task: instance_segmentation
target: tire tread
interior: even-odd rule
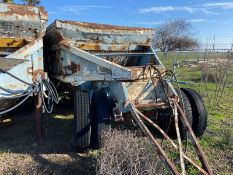
[[[201,137],[204,133],[207,127],[208,114],[206,109],[204,105],[204,103],[201,97],[195,90],[188,88],[182,88],[182,90],[187,96],[190,102],[192,109],[193,117],[193,121],[192,128],[194,132],[197,137]]]
[[[89,94],[86,92],[84,92],[76,90],[74,93],[74,108],[75,126],[75,144],[76,144],[78,149],[87,149],[90,145],[90,131],[91,133],[90,126],[90,121],[89,112],[90,114]]]

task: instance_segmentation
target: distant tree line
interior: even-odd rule
[[[29,5],[36,6],[40,4],[40,0],[21,0],[26,4],[24,5]],[[0,2],[7,3],[14,3],[14,0],[0,0]]]

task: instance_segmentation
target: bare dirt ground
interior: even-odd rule
[[[87,174],[95,174],[95,166],[96,158],[90,153],[77,154],[73,144],[73,128],[71,110],[72,104],[61,104],[56,109],[55,114],[50,116],[44,117],[44,138],[43,143],[38,144],[36,141],[34,128],[35,128],[33,109],[30,107],[25,107],[10,114],[4,117],[4,121],[0,126],[0,174],[10,174],[14,175],[19,174],[48,174],[55,175],[80,174],[78,175]]]

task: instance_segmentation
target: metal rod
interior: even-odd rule
[[[147,108],[153,108],[164,107],[165,105],[166,104],[162,102],[160,103],[154,103],[144,104],[140,103],[142,104],[138,103],[140,104],[135,104],[135,107],[138,108],[144,109]]]
[[[95,55],[100,57],[105,56],[140,56],[149,55],[153,55],[153,53],[151,52],[147,52],[143,53],[144,52],[140,53],[100,53]]]
[[[158,154],[161,158],[165,160],[166,164],[167,164],[171,171],[174,175],[178,175],[180,174],[177,169],[173,163],[168,157],[164,151],[162,149],[160,145],[149,130],[143,122],[142,120],[136,111],[136,109],[132,103],[130,101],[128,105],[128,106],[130,110],[130,111],[132,114],[137,123],[144,133],[150,140],[157,149],[156,150]]]
[[[135,107],[136,112],[145,120],[149,123],[153,125],[169,142],[170,140],[170,142],[177,151],[178,147],[170,138],[157,124],[143,114],[137,109]],[[205,175],[209,175],[205,170],[198,165],[191,159],[183,153],[183,157],[188,161],[195,167]]]
[[[170,138],[158,125],[143,114],[137,109],[136,108],[136,112],[145,120],[156,128],[168,141],[172,144],[175,149],[178,149],[178,147]]]
[[[182,121],[182,122],[185,126],[191,136],[191,139],[194,145],[194,147],[199,158],[205,171],[209,173],[209,175],[213,175],[212,171],[211,170],[209,165],[205,156],[205,154],[200,145],[198,142],[198,141],[188,121],[185,115],[185,114],[181,108],[178,102],[176,101],[178,100],[172,100],[177,107],[179,112],[182,115],[179,115]]]
[[[183,156],[183,152],[181,139],[179,127],[178,120],[178,115],[177,108],[174,104],[174,110],[175,124],[177,139],[178,139],[179,151],[180,161],[181,165],[182,175],[186,175],[185,166]]]
[[[34,97],[35,105],[35,117],[36,133],[36,137],[39,142],[42,142],[43,135],[42,124],[42,100],[40,94],[41,93],[37,93]]]
[[[188,161],[195,167],[205,175],[209,175],[206,171],[194,162],[194,161],[184,154],[183,153],[184,158]]]

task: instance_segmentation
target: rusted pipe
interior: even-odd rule
[[[194,161],[184,154],[183,153],[184,158],[188,161],[202,173],[204,174],[202,175],[210,175],[204,170],[202,169],[204,168],[202,168],[196,163]]]
[[[162,102],[160,103],[154,103],[144,104],[140,103],[142,104],[138,103],[140,104],[135,104],[135,108],[143,109],[148,108],[155,108],[164,107],[165,105],[166,104]]]
[[[182,122],[185,126],[191,136],[191,139],[197,154],[201,162],[204,169],[208,174],[209,172],[209,175],[213,175],[213,174],[208,163],[203,150],[202,149],[189,123],[187,118],[186,118],[185,114],[177,101],[178,100],[172,100],[177,107],[180,114],[181,114],[180,117],[182,121]]]
[[[175,104],[174,106],[173,110],[174,109],[175,125],[177,138],[179,147],[179,153],[180,161],[181,165],[182,175],[186,175],[185,166],[184,162],[183,151],[181,139],[179,126],[178,121],[178,116],[177,107]]]
[[[171,171],[174,175],[178,175],[180,174],[177,169],[174,165],[172,161],[170,160],[166,154],[162,149],[160,145],[149,130],[143,122],[139,115],[138,114],[135,107],[134,106],[131,102],[128,103],[129,107],[129,108],[134,118],[137,122],[137,123],[144,133],[150,140],[156,148],[156,150],[158,154],[166,163],[170,169]]]
[[[179,149],[182,153],[181,155],[180,155],[183,160],[183,158],[185,159],[189,162],[195,167],[204,175],[212,175],[210,174],[202,168],[196,163],[186,155],[184,153],[182,149],[181,151],[182,147],[181,143],[180,141],[179,146],[177,146],[163,130],[155,123],[143,114],[137,109],[136,110],[135,106],[132,106],[132,111],[130,112],[134,111],[136,114],[132,115],[140,120],[141,120],[139,116],[135,116],[138,114],[139,115],[145,120],[149,123],[153,125],[169,142],[170,140],[170,142],[176,150]],[[150,138],[150,132],[149,134],[145,128],[146,127],[143,122],[142,124],[140,124],[141,129],[143,129],[144,133],[151,139],[152,143],[156,146],[156,149],[158,145],[155,144],[155,138]],[[176,109],[176,129],[178,129],[177,133],[178,131],[179,133],[178,123],[177,119],[178,119],[177,107],[175,103],[174,109]],[[129,101],[124,105],[128,106],[130,102]],[[185,172],[183,168],[186,168],[183,166],[182,174],[183,172],[185,175]],[[184,159],[182,162],[184,163]],[[143,124],[145,126],[143,127]],[[169,167],[171,168],[170,165]],[[133,105],[132,103],[131,105]],[[181,141],[181,139],[179,140]],[[166,162],[166,159],[165,160]]]
[[[136,112],[145,120],[156,128],[173,146],[176,150],[179,148],[170,138],[157,124],[143,114],[137,109],[135,107]],[[183,157],[188,161],[201,172],[204,174],[202,175],[210,175],[207,172],[196,163],[191,159],[183,153]]]
[[[170,138],[157,124],[143,114],[139,111],[140,110],[135,109],[138,114],[145,120],[157,129],[164,137],[165,138],[172,144],[175,149],[178,149],[178,147]]]
[[[38,142],[42,142],[43,135],[42,124],[42,101],[40,93],[38,93],[34,95],[35,111],[35,119],[36,133],[36,137]]]

